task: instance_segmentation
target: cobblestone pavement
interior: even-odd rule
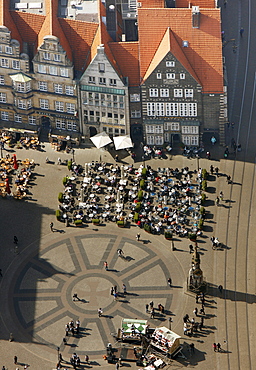
[[[58,345],[65,360],[74,352],[82,356],[88,354],[93,362],[90,366],[83,364],[84,368],[101,366],[102,369],[114,368],[114,365],[106,364],[102,358],[106,344],[114,341],[110,333],[115,333],[120,326],[121,317],[148,319],[151,326],[168,325],[169,316],[173,319],[172,329],[182,336],[181,342],[185,343],[184,353],[188,359],[173,362],[171,368],[194,367],[201,369],[228,369],[226,353],[213,353],[212,343],[220,341],[226,351],[224,340],[227,334],[224,329],[226,311],[223,304],[225,301],[217,291],[218,284],[223,283],[223,273],[218,267],[222,260],[220,255],[211,250],[208,237],[217,230],[221,236],[220,228],[216,224],[216,216],[222,223],[220,214],[225,208],[216,210],[213,200],[220,188],[227,194],[227,186],[222,177],[218,180],[214,178],[209,182],[210,189],[207,226],[206,231],[200,240],[201,266],[207,281],[211,283],[206,310],[208,317],[204,331],[192,338],[184,337],[182,318],[186,312],[191,316],[195,305],[194,297],[185,294],[185,286],[191,259],[189,253],[187,239],[175,242],[177,251],[171,251],[170,244],[164,237],[147,234],[141,230],[141,242],[136,241],[137,228],[119,229],[115,224],[109,223],[105,226],[96,227],[92,225],[79,229],[74,227],[66,228],[55,220],[54,212],[58,205],[57,195],[62,189],[62,179],[68,172],[66,167],[45,163],[46,154],[52,162],[57,162],[58,157],[65,159],[71,157],[63,153],[59,154],[51,150],[50,146],[46,145],[45,153],[21,150],[17,151],[17,159],[34,158],[36,163],[34,184],[31,190],[31,199],[25,202],[6,199],[0,199],[1,211],[1,242],[0,249],[3,274],[0,287],[0,293],[2,297],[0,335],[0,366],[5,365],[9,370],[17,368],[12,361],[14,355],[18,356],[19,364],[29,364],[31,369],[40,370],[52,370],[56,363]],[[93,149],[77,149],[74,155],[79,164],[101,158],[106,162],[114,161],[107,151]],[[171,159],[149,161],[153,168],[168,166],[197,168],[197,161],[178,156]],[[72,319],[81,321],[81,334],[77,337],[69,337],[67,346],[63,347],[62,340],[65,334],[65,324]],[[145,311],[145,305],[152,299],[156,305],[161,302],[166,308],[166,315],[158,315],[153,321]],[[110,294],[110,286],[117,285],[120,289],[124,282],[127,287],[128,294],[115,302]],[[232,161],[223,164],[200,159],[200,166],[209,168],[210,162],[223,168],[226,173],[232,169]],[[15,233],[19,238],[19,254],[15,255],[12,241]],[[196,351],[191,358],[185,344],[195,343]],[[124,260],[118,257],[116,252],[118,248],[122,248],[128,258]],[[166,283],[168,276],[173,279],[173,288],[169,288]],[[96,311],[100,306],[103,310],[103,317],[99,318]],[[49,225],[52,220],[57,231],[51,233]],[[106,259],[109,264],[109,271],[105,271],[103,263]],[[78,293],[79,301],[72,301],[73,293]],[[11,332],[14,336],[14,342],[7,341]],[[137,368],[135,363],[126,363],[132,369]],[[124,158],[123,162],[131,162],[130,158]]]

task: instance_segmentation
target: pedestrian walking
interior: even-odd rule
[[[205,312],[203,304],[200,310],[200,314],[202,315],[205,315]]]
[[[172,286],[172,279],[170,278],[168,278],[167,282],[170,287]]]
[[[207,151],[206,154],[206,158],[210,160],[211,159],[211,155],[209,151]]]
[[[224,8],[226,8],[227,2],[227,0],[224,0]]]
[[[110,294],[113,295],[114,293],[114,287],[111,287],[111,289]]]
[[[235,123],[233,121],[231,124],[231,128],[234,129]]]
[[[150,301],[149,305],[151,309],[155,306],[154,305],[153,301]]]
[[[79,299],[77,293],[74,293],[73,296],[73,301],[77,301],[76,300],[78,301]]]
[[[115,285],[114,288],[114,293],[117,293],[117,285]]]
[[[98,317],[101,317],[103,313],[103,312],[102,308],[99,308],[98,311]]]
[[[197,293],[195,299],[196,299],[196,303],[199,303],[199,295]]]
[[[218,196],[217,196],[215,200],[215,203],[218,207],[219,205],[220,200]]]
[[[127,289],[125,284],[122,285],[123,291],[124,296],[127,292]]]
[[[194,315],[197,316],[198,316],[198,308],[196,306],[195,309],[193,311]]]
[[[220,292],[221,294],[223,290],[223,286],[221,285],[219,285],[218,288]]]
[[[221,348],[221,344],[219,343],[217,343],[217,351],[220,352]]]
[[[213,175],[214,169],[213,165],[210,166],[210,171],[211,175]]]
[[[85,355],[85,361],[84,359],[85,363],[87,363],[88,365],[89,361],[89,356],[87,355]]]
[[[194,344],[194,343],[191,343],[190,346],[190,351],[192,355],[195,351]]]
[[[0,277],[3,277],[2,273],[2,269],[0,269]]]
[[[17,356],[15,354],[14,359],[14,364],[17,364]]]
[[[116,302],[118,297],[117,293],[114,292],[113,297],[114,295],[114,299]]]
[[[215,353],[217,349],[217,347],[216,343],[213,343],[213,348]]]
[[[54,232],[53,227],[54,225],[52,221],[50,224],[50,229],[53,233]]]
[[[118,370],[119,370],[119,363],[117,362],[115,366],[115,369]]]
[[[149,309],[149,304],[147,304],[145,305],[146,313],[148,313]]]
[[[189,247],[189,252],[190,254],[194,252],[194,249],[192,244],[190,244]]]
[[[219,168],[217,167],[215,167],[215,172],[217,177],[219,177]]]
[[[154,319],[155,314],[155,310],[154,307],[151,309],[150,318]]]
[[[223,200],[223,193],[224,192],[220,191],[219,198],[222,202]]]
[[[63,338],[63,344],[66,345],[67,343],[67,342],[66,338]]]
[[[107,272],[108,270],[108,264],[106,260],[104,263],[104,267]]]
[[[140,239],[140,234],[138,232],[136,236],[137,241],[141,240]]]
[[[17,236],[14,236],[14,244],[18,245],[16,244],[18,244],[18,240]]]
[[[228,184],[231,184],[231,176],[229,175],[227,175],[227,180]]]
[[[242,37],[244,32],[244,28],[242,26],[240,29],[240,36]]]

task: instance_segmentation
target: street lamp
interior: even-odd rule
[[[169,330],[171,330],[171,325],[173,321],[171,317],[168,319],[169,323]]]
[[[57,347],[57,355],[58,357],[57,362],[59,362],[59,355],[60,347]]]
[[[201,157],[197,154],[196,153],[197,165],[197,169],[199,172],[199,159]]]

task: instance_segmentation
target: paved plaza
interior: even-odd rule
[[[84,228],[66,227],[55,219],[54,213],[58,205],[57,197],[62,188],[62,177],[68,174],[67,167],[56,165],[59,155],[63,159],[70,158],[67,154],[54,152],[47,144],[44,152],[17,150],[17,159],[33,158],[37,164],[31,191],[31,199],[24,201],[9,199],[0,199],[1,207],[2,240],[1,247],[1,266],[3,273],[0,289],[2,300],[1,304],[0,355],[0,366],[5,365],[8,370],[17,369],[13,362],[13,356],[18,355],[19,369],[23,369],[24,364],[29,364],[31,369],[42,370],[54,369],[57,361],[57,347],[59,347],[64,359],[68,360],[74,351],[83,359],[85,354],[90,355],[91,365],[82,364],[84,368],[115,368],[103,360],[107,343],[115,344],[111,333],[116,333],[123,317],[148,319],[151,327],[167,325],[172,318],[172,329],[182,337],[181,342],[185,344],[184,353],[187,358],[172,362],[171,368],[179,368],[191,366],[201,369],[228,369],[231,360],[234,364],[233,369],[239,369],[230,346],[237,342],[231,335],[233,328],[227,327],[227,304],[234,313],[233,291],[220,295],[217,288],[220,283],[225,287],[232,283],[225,281],[225,269],[235,269],[225,260],[235,252],[231,247],[221,251],[212,251],[209,237],[216,233],[220,240],[226,243],[224,229],[226,212],[231,212],[230,205],[235,208],[235,199],[231,196],[234,203],[223,203],[221,207],[215,207],[214,202],[217,193],[222,189],[227,200],[231,188],[226,181],[226,177],[214,178],[209,182],[210,191],[207,195],[209,200],[207,210],[206,231],[199,241],[202,268],[205,278],[210,284],[207,298],[205,328],[200,334],[194,337],[183,336],[183,317],[187,312],[192,318],[195,301],[193,296],[186,294],[186,281],[191,261],[187,238],[175,242],[176,251],[171,251],[171,242],[164,239],[163,235],[152,235],[141,230],[141,241],[136,241],[137,227],[132,224],[130,228],[120,229],[113,222],[98,227],[88,224]],[[164,160],[156,159],[149,162],[152,167],[180,167],[198,168],[196,159],[189,160],[181,155]],[[114,161],[107,151],[93,149],[76,149],[75,160],[80,164],[101,158],[107,162]],[[67,337],[68,345],[64,346],[62,340],[65,335],[65,324],[72,319],[81,321],[80,335]],[[223,175],[232,172],[233,161],[211,161],[200,159],[200,167],[209,169],[211,163],[219,166]],[[156,307],[160,302],[165,308],[165,314],[157,315],[153,320],[145,310],[145,305],[153,300]],[[127,295],[121,294],[117,302],[110,293],[111,286],[117,285],[120,292],[124,283],[127,288]],[[223,353],[213,353],[212,342],[222,342]],[[19,254],[14,254],[13,235],[17,235],[19,240]],[[191,357],[186,346],[193,342],[196,346],[195,354]],[[118,258],[117,248],[123,249],[126,259]],[[51,233],[49,225],[52,220],[57,231]],[[239,307],[245,306],[247,302],[239,295],[240,303]],[[136,363],[125,363],[129,368],[136,369]],[[104,261],[108,261],[109,267],[108,272],[103,268]],[[45,164],[46,154],[54,164]],[[168,277],[172,277],[173,287],[167,285]],[[103,316],[99,318],[97,310],[103,308]],[[79,301],[73,301],[72,297],[75,292],[78,296]],[[8,341],[10,333],[15,337],[13,342]],[[127,157],[122,161],[132,163],[131,158]],[[246,327],[242,336],[247,337]],[[233,191],[239,188],[233,185]]]

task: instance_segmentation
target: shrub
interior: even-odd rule
[[[189,232],[188,237],[191,241],[196,241],[197,237],[198,236],[194,233],[190,233]]]
[[[164,235],[166,239],[167,239],[171,240],[173,236],[173,233],[170,231],[165,231]]]
[[[140,190],[138,193],[138,197],[139,201],[142,201],[143,197],[143,190]]]
[[[141,178],[140,183],[139,185],[141,189],[144,189],[145,187],[145,181],[146,180],[142,179]]]
[[[56,215],[56,219],[59,221],[61,221],[61,211],[60,210],[56,210],[55,215]]]
[[[207,194],[203,193],[201,195],[201,202],[203,205],[206,199],[206,195]]]
[[[118,228],[119,227],[124,227],[125,225],[124,221],[122,220],[121,220],[117,221]]]
[[[63,180],[63,184],[65,187],[68,181],[68,177],[64,177]]]
[[[208,173],[206,169],[203,169],[202,172],[202,178],[205,180],[207,180],[208,176]]]
[[[75,226],[81,226],[82,224],[82,220],[80,219],[76,219],[74,222]]]
[[[68,160],[67,165],[69,172],[72,168],[72,160]]]
[[[144,224],[144,230],[149,233],[153,232],[152,231],[152,229],[150,225],[148,224]]]
[[[147,175],[147,169],[145,168],[143,168],[141,174],[142,178],[144,178],[145,179]]]
[[[137,202],[135,207],[135,211],[138,212],[140,211],[141,207],[141,202]]]
[[[63,203],[63,194],[61,191],[58,196],[58,201],[61,203]]]
[[[134,215],[134,222],[137,223],[139,219],[139,214],[137,211]]]
[[[204,207],[200,207],[200,213],[201,215],[205,214],[205,208]]]
[[[92,219],[92,223],[95,225],[98,225],[100,222],[100,220],[98,219]]]
[[[208,181],[204,180],[202,182],[202,190],[205,191],[207,190],[207,182]]]
[[[202,230],[203,228],[204,220],[202,219],[200,219],[198,225],[199,230]]]

